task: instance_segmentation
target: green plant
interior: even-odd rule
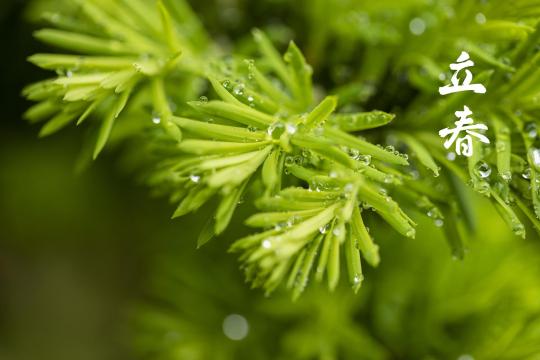
[[[264,32],[255,29],[252,40],[243,39],[235,56],[223,56],[224,50],[210,40],[196,16],[182,0],[158,1],[156,5],[138,0],[122,1],[80,0],[68,14],[47,16],[56,28],[37,31],[36,38],[69,51],[68,55],[36,54],[29,60],[42,68],[58,71],[59,77],[28,86],[23,94],[38,103],[24,115],[32,122],[45,122],[40,135],[48,135],[71,123],[91,120],[98,133],[92,153],[95,159],[111,136],[136,146],[128,147],[151,189],[180,204],[173,216],[182,216],[220,198],[198,240],[199,247],[226,230],[237,207],[249,189],[258,194],[254,202],[262,212],[250,215],[245,224],[263,230],[234,242],[231,251],[239,252],[248,280],[270,292],[284,281],[296,297],[304,290],[311,272],[319,282],[326,276],[330,290],[336,288],[343,262],[351,285],[357,291],[363,279],[360,255],[373,267],[379,263],[378,249],[364,223],[373,211],[399,233],[410,238],[415,236],[415,222],[410,216],[422,213],[443,229],[455,257],[463,257],[466,247],[462,226],[469,232],[475,228],[470,199],[465,190],[467,182],[479,193],[489,197],[516,235],[525,236],[524,216],[536,230],[540,230],[539,150],[537,128],[539,87],[537,15],[540,7],[535,1],[525,0],[499,6],[472,1],[432,3],[384,1],[375,5],[343,0],[314,2],[291,27],[309,24],[313,32],[296,31],[317,68],[314,73],[326,80],[324,90],[314,91],[311,69],[298,47],[291,41],[282,57]],[[489,136],[497,146],[493,148],[474,143],[474,156],[466,159],[448,156],[436,134],[465,102],[474,110],[477,119],[489,125]],[[439,98],[435,90],[448,75],[444,70],[462,49],[469,51],[477,62],[477,79],[485,83],[489,93],[482,96],[463,94]],[[362,63],[358,70],[350,68],[359,55]],[[269,28],[268,33],[280,38],[280,29]],[[327,17],[329,26],[317,26]],[[331,45],[341,51],[328,53]]]

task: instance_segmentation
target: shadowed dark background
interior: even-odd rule
[[[37,140],[37,129],[21,121],[21,115],[28,105],[20,95],[22,86],[45,76],[24,59],[37,50],[39,45],[31,38],[33,27],[22,19],[26,1],[2,0],[0,6],[2,49],[0,76],[2,84],[0,146],[0,359],[20,360],[33,359],[119,359],[126,358],[120,326],[123,306],[138,290],[140,274],[144,272],[141,254],[145,252],[144,245],[156,227],[172,226],[162,202],[153,202],[124,175],[118,173],[111,158],[105,155],[82,175],[76,174],[74,168],[80,146],[80,132],[70,129],[50,138]],[[164,212],[163,216],[155,216],[156,212]],[[156,219],[163,219],[163,223],[155,223]]]

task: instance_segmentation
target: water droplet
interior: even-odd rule
[[[247,101],[251,103],[254,102],[254,97],[250,95],[247,97]]]
[[[434,222],[435,226],[440,227],[442,227],[444,225],[444,221],[441,219],[435,219]]]
[[[295,163],[294,157],[291,156],[287,156],[285,159],[285,165],[291,166],[292,165]]]
[[[197,183],[199,182],[201,177],[197,175],[190,175],[189,178],[192,182]]]
[[[512,232],[516,235],[522,237],[526,236],[525,235],[525,228],[523,224],[516,220],[512,225]]]
[[[157,125],[158,124],[162,123],[161,122],[161,118],[157,115],[154,115],[152,118],[152,122]]]
[[[529,157],[533,164],[536,170],[540,170],[540,149],[536,148],[530,148],[528,152]]]
[[[355,285],[358,284],[363,280],[363,276],[362,276],[358,274],[356,274],[353,279],[353,282]]]
[[[475,169],[476,175],[483,179],[489,177],[492,171],[488,164],[484,161],[480,161],[476,164]]]
[[[530,167],[527,167],[522,174],[522,177],[525,179],[530,179],[531,175],[531,171]]]
[[[359,155],[354,158],[354,159],[367,166],[368,165],[371,163],[371,155]]]
[[[233,93],[236,95],[240,96],[244,94],[244,85],[242,84],[238,84],[240,85],[235,86],[233,90]]]
[[[237,314],[229,314],[224,320],[222,326],[223,332],[227,338],[232,340],[237,341],[244,339],[248,335],[249,331],[249,325],[245,317]]]
[[[486,23],[486,16],[482,13],[480,12],[475,15],[475,20],[478,24],[482,24],[481,25]]]
[[[426,24],[424,20],[422,18],[416,17],[411,20],[409,24],[409,29],[412,34],[418,36],[424,33],[426,29]]]
[[[287,123],[285,126],[286,130],[287,133],[293,135],[291,134],[295,134],[297,132],[297,128],[296,125],[291,123]]]
[[[264,240],[262,243],[262,247],[266,249],[270,249],[272,246],[272,245],[271,241],[267,240]]]
[[[285,130],[285,126],[284,125],[281,121],[277,121],[269,126],[267,129],[267,134],[271,136],[274,139],[279,139]]]
[[[303,165],[304,161],[304,158],[300,155],[295,155],[294,158],[294,163],[297,165]]]
[[[229,89],[230,88],[231,82],[228,80],[224,80],[222,83],[222,84],[225,89]]]
[[[357,161],[358,161],[364,165],[369,165],[371,161],[371,157],[372,156],[368,155],[361,154],[359,150],[355,149],[350,149],[349,151],[350,157]]]
[[[203,103],[207,103],[208,102],[208,98],[205,96],[201,96],[199,99],[199,101]]]
[[[523,128],[527,135],[530,139],[535,139],[537,136],[538,135],[537,126],[535,122],[527,122],[524,126],[524,128]]]
[[[511,180],[512,178],[512,173],[509,171],[505,171],[500,174],[503,180],[507,181],[507,182]]]
[[[328,231],[329,227],[329,224],[327,224],[319,228],[319,232],[322,234],[324,234]]]

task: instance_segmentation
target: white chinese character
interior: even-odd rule
[[[471,84],[473,74],[466,68],[474,66],[474,62],[470,58],[469,54],[463,51],[457,60],[457,63],[450,64],[450,69],[455,71],[451,79],[452,85],[448,85],[439,88],[439,93],[442,95],[446,95],[452,93],[464,91],[473,91],[476,93],[486,93],[486,88],[481,84]],[[460,80],[458,77],[459,72],[465,68],[465,78],[460,86]]]
[[[469,157],[473,154],[472,137],[473,136],[477,138],[482,142],[488,144],[490,143],[489,139],[485,136],[473,130],[488,130],[487,126],[483,124],[473,124],[473,119],[469,117],[472,113],[468,107],[464,106],[464,111],[456,111],[455,115],[460,119],[455,122],[456,127],[452,129],[446,128],[439,131],[439,136],[444,138],[451,135],[444,143],[444,148],[449,149],[455,141],[456,143],[456,153],[459,155],[463,155]],[[457,138],[462,131],[465,131],[467,135]]]

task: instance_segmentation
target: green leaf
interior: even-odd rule
[[[262,169],[262,180],[266,188],[265,195],[270,195],[277,191],[280,187],[281,181],[281,176],[283,167],[283,163],[281,155],[281,150],[277,149],[274,149],[264,162]]]
[[[174,116],[171,121],[181,127],[181,128],[208,139],[212,139],[228,141],[244,141],[248,140],[255,141],[266,140],[266,133],[255,131],[249,131],[249,129],[232,126],[215,124]]]
[[[412,220],[405,215],[399,208],[397,212],[390,212],[382,210],[378,210],[378,214],[389,224],[398,232],[404,236],[411,238],[414,238],[416,234],[416,230],[414,229]]]
[[[518,40],[526,38],[527,35],[535,30],[534,28],[528,25],[521,23],[517,23],[512,21],[502,20],[490,20],[480,28],[480,35],[485,41],[508,40]]]
[[[84,122],[91,114],[95,109],[98,105],[99,106],[102,100],[103,99],[98,99],[93,102],[93,103],[89,105],[79,118],[76,124],[77,126]]]
[[[445,220],[445,224],[443,228],[448,245],[449,244],[453,257],[460,260],[464,259],[465,252],[465,248],[463,236],[459,230],[458,225],[458,217],[455,209],[448,206],[440,209],[442,210]]]
[[[205,140],[186,139],[179,144],[178,147],[182,152],[198,155],[224,154],[253,152],[251,151],[258,150],[269,145],[268,141],[242,143],[236,142],[229,142]]]
[[[339,280],[340,274],[340,244],[338,239],[333,235],[329,240],[326,240],[331,242],[329,247],[328,260],[327,270],[328,274],[328,285],[330,290],[334,291],[337,286]]]
[[[408,161],[404,157],[394,154],[393,152],[387,151],[382,148],[377,146],[334,128],[326,126],[323,133],[328,136],[328,138],[333,140],[342,145],[350,148],[357,149],[362,154],[370,155],[374,158],[379,160],[398,165],[408,165]]]
[[[31,123],[36,123],[41,122],[49,118],[60,110],[61,110],[61,105],[54,101],[49,101],[45,100],[31,107],[24,113],[23,118]]]
[[[352,158],[348,156],[345,152],[336,147],[330,142],[323,138],[310,135],[306,135],[299,133],[291,137],[291,142],[295,145],[316,152],[322,156],[342,164],[348,167],[354,168],[356,165]]]
[[[156,54],[160,54],[163,49],[148,37],[139,33],[135,30],[124,24],[100,9],[101,8],[87,1],[82,3],[82,8],[84,12],[92,21],[101,26],[108,35],[113,38],[121,38],[126,45],[129,44],[133,51],[139,54],[147,52]]]
[[[212,188],[206,187],[200,185],[193,189],[192,189],[179,205],[176,210],[172,217],[173,219],[187,214],[196,210],[199,208],[215,194],[216,190]]]
[[[314,209],[296,211],[276,212],[268,212],[255,214],[246,219],[245,224],[251,227],[269,227],[277,224],[291,222],[294,218],[298,221],[305,219],[305,218],[314,216],[323,209],[319,207]]]
[[[270,145],[264,149],[256,152],[251,158],[235,166],[231,166],[215,172],[208,177],[206,181],[209,186],[215,188],[221,187],[226,185],[229,186],[236,186],[253,174],[262,164],[271,150]]]
[[[333,96],[327,96],[323,101],[316,106],[316,108],[311,111],[308,115],[305,121],[306,126],[310,128],[314,128],[318,126],[323,124],[325,121],[335,109],[337,105],[337,97]]]
[[[499,175],[507,182],[511,180],[512,173],[511,170],[511,133],[509,128],[497,115],[493,114],[491,118],[492,124],[493,122],[496,138],[496,143],[495,145],[497,157],[497,167]]]
[[[99,131],[97,140],[93,155],[93,158],[96,159],[105,146],[108,140],[115,121],[118,117],[121,112],[124,108],[128,100],[130,95],[130,91],[127,91],[116,97],[117,98],[114,105],[104,119]]]
[[[161,0],[157,2],[163,28],[163,30],[166,42],[170,49],[174,53],[178,53],[180,50],[180,46],[177,34],[170,14],[168,10]],[[141,14],[142,18],[144,18],[148,15],[144,14],[145,15]],[[132,6],[131,3],[130,1],[130,6]]]
[[[293,287],[299,273],[300,273],[300,269],[301,267],[306,254],[306,249],[303,249],[297,256],[289,275],[289,277],[286,285],[289,289]]]
[[[109,54],[113,55],[120,54],[137,54],[136,50],[132,49],[120,42],[115,40],[105,39],[77,33],[53,29],[43,29],[35,32],[34,36],[41,41],[51,45],[72,51],[89,54]]]
[[[373,266],[377,266],[380,261],[379,253],[379,249],[377,245],[373,243],[373,240],[369,234],[363,222],[361,214],[359,209],[355,206],[351,223],[351,230],[352,234],[356,239],[358,246],[364,257],[369,264]]]
[[[260,129],[264,129],[276,121],[272,116],[271,116],[251,108],[243,104],[235,104],[214,100],[213,101],[205,102],[198,101],[194,102],[189,102],[188,104],[197,110],[209,115],[221,117],[233,120],[237,122],[248,126],[252,126]]]
[[[355,132],[383,126],[391,122],[395,117],[395,115],[386,113],[381,111],[371,111],[373,112],[358,113],[336,114],[329,117],[327,121],[327,125],[336,126],[341,130],[347,132]]]
[[[95,85],[88,85],[84,86],[74,86],[69,88],[64,95],[63,100],[68,102],[87,101],[93,98],[97,94],[99,93],[99,87]]]
[[[321,242],[323,238],[323,234],[319,234],[308,246],[305,254],[301,268],[300,268],[295,281],[293,285],[293,300],[298,299],[301,294],[304,290],[307,284],[309,276],[313,267],[314,262]]]
[[[222,233],[226,228],[230,222],[233,214],[247,185],[249,178],[243,182],[243,184],[236,188],[232,190],[227,194],[223,198],[216,212],[215,221],[215,234],[218,235]]]
[[[477,171],[477,167],[481,164],[483,157],[483,147],[481,142],[475,139],[474,138],[472,142],[473,150],[472,155],[468,159],[468,165],[469,175],[471,179],[474,190],[486,196],[490,196],[490,184],[481,177],[479,172]]]
[[[84,56],[55,54],[36,54],[29,57],[28,61],[35,65],[44,69],[53,70],[61,68],[66,69],[89,70],[114,70],[131,67],[136,60],[136,57],[112,56],[105,57],[95,56]]]
[[[304,107],[308,107],[312,103],[313,99],[311,79],[313,69],[307,64],[303,55],[296,45],[291,40],[287,51],[284,56],[285,60],[291,66],[289,68],[295,83],[296,97],[303,100]]]
[[[197,241],[197,248],[201,248],[203,246],[207,243],[216,235],[214,230],[215,222],[214,216],[211,216],[206,222],[198,236]]]
[[[76,117],[77,116],[75,112],[66,111],[64,110],[56,115],[43,126],[39,134],[40,137],[45,137],[51,135],[56,132],[68,125],[69,123],[73,122]]]
[[[248,63],[249,71],[254,80],[261,89],[263,93],[267,94],[270,98],[279,103],[284,104],[290,107],[294,107],[294,104],[291,100],[290,96],[286,93],[278,88],[264,75],[263,75],[253,63]]]
[[[363,279],[360,256],[359,250],[357,249],[355,240],[353,238],[351,229],[348,229],[346,238],[345,243],[345,252],[349,277],[350,282],[353,287],[354,292],[357,292],[361,286]]]
[[[417,157],[420,163],[432,171],[435,176],[439,176],[439,167],[434,160],[429,152],[426,148],[420,141],[416,140],[413,136],[401,132],[397,134],[401,140],[408,146]]]
[[[526,234],[525,228],[511,207],[506,203],[494,192],[492,192],[492,195],[495,200],[495,207],[498,211],[501,216],[508,224],[512,230],[515,235],[525,238]]]
[[[275,72],[287,87],[294,93],[295,83],[281,57],[270,41],[263,32],[257,29],[253,29],[253,35],[255,40],[258,46],[260,51],[269,65]]]
[[[244,105],[234,96],[227,90],[223,84],[216,80],[212,78],[208,78],[211,83],[213,88],[216,93],[223,101],[240,106]]]

